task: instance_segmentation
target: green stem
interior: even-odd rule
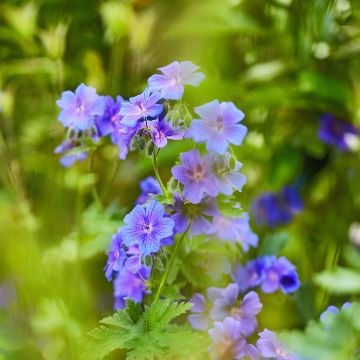
[[[165,187],[163,183],[159,174],[157,162],[157,155],[154,150],[153,155],[153,167],[155,175],[158,181],[164,196],[168,195]]]
[[[154,302],[158,301],[158,300],[165,285],[168,277],[172,268],[178,251],[180,247],[180,245],[188,233],[190,228],[190,223],[187,229],[178,240],[175,245],[174,251],[171,255],[169,262],[167,265],[165,272],[162,278],[159,286],[157,290],[156,294],[154,298]]]
[[[96,183],[93,183],[91,188],[91,192],[94,200],[97,205],[100,208],[102,208],[102,203],[99,195],[97,190]],[[91,151],[90,156],[89,162],[88,173],[92,173],[93,171],[93,165],[94,155],[94,151]]]

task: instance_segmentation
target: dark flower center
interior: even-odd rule
[[[185,203],[183,213],[184,211],[185,216],[191,219],[195,218],[196,217],[201,214],[201,209],[198,205],[192,204],[186,204]]]
[[[218,130],[222,130],[223,128],[223,121],[221,116],[220,116],[218,117],[217,118],[215,124],[215,128]]]
[[[244,314],[240,307],[232,307],[229,312],[230,312],[230,315],[235,318],[240,317]]]
[[[192,176],[193,180],[198,181],[202,180],[203,176],[203,170],[201,165],[199,164],[198,164],[195,169],[192,169],[188,172],[191,178]]]
[[[142,227],[143,232],[147,234],[148,234],[152,231],[152,227],[151,224],[144,224]]]
[[[289,275],[284,275],[281,279],[280,281],[282,285],[288,287],[294,285],[295,282],[293,277]]]

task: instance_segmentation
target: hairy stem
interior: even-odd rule
[[[154,302],[156,302],[160,297],[162,291],[166,283],[168,277],[172,268],[177,254],[180,247],[180,245],[189,232],[190,227],[190,223],[187,229],[178,240],[175,245],[174,251],[171,255],[170,259],[160,283],[155,296],[154,298]]]

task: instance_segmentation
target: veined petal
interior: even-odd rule
[[[226,127],[224,127],[224,133],[226,137],[227,140],[231,143],[238,146],[241,145],[247,133],[247,127],[243,125],[239,124],[235,125],[231,125]]]
[[[201,142],[205,141],[212,135],[213,131],[211,127],[205,122],[202,120],[198,120],[196,119],[192,121],[190,129],[191,135],[194,138],[195,142]]]
[[[177,76],[179,72],[180,63],[177,61],[175,61],[168,65],[163,67],[158,68],[158,70],[159,70],[165,74],[167,76],[171,78],[173,78]]]
[[[193,73],[185,77],[184,76],[183,82],[184,84],[188,84],[193,86],[197,86],[204,80],[205,76],[202,72],[195,72],[197,73]]]
[[[220,105],[218,100],[213,100],[213,101],[197,107],[195,109],[195,113],[196,113],[202,118],[206,120],[216,120],[219,115],[219,107]]]
[[[192,183],[184,187],[184,197],[192,203],[195,204],[199,204],[203,197],[203,188],[200,184],[194,183]]]
[[[222,102],[220,105],[222,116],[225,122],[229,124],[235,124],[243,120],[245,116],[245,115],[241,110],[237,109],[233,103],[231,102]]]
[[[75,107],[76,105],[76,98],[75,94],[71,91],[64,91],[62,94],[61,99],[57,100],[56,103],[58,106],[59,107],[63,109],[70,109]]]

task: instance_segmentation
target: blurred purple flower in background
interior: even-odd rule
[[[219,360],[236,359],[236,360],[244,358],[245,356],[255,360],[257,357],[256,349],[251,345],[247,345],[246,341],[241,332],[241,327],[239,322],[231,318],[227,318],[222,322],[215,322],[213,328],[208,331],[213,343],[209,350],[210,353],[213,359]]]
[[[210,321],[209,311],[210,311],[209,303],[208,303],[203,295],[199,293],[197,293],[188,301],[194,305],[191,310],[193,314],[189,315],[188,320],[192,327],[199,330],[205,330],[208,328]]]
[[[260,257],[253,260],[248,261],[245,266],[239,265],[236,267],[234,276],[233,277],[234,280],[238,285],[241,292],[245,292],[249,289],[254,288],[260,285],[264,278],[264,271],[265,263],[264,258]]]
[[[299,288],[300,284],[296,270],[296,267],[291,263],[284,257],[280,257],[278,260],[275,256],[266,256],[265,259],[264,274],[264,278],[261,285],[261,290],[265,293],[272,293],[276,291],[280,288],[284,293],[291,293],[295,291]]]
[[[65,167],[69,167],[73,165],[76,161],[82,162],[86,159],[88,155],[88,151],[82,151],[81,149],[82,145],[81,141],[77,140],[65,140],[65,141],[55,148],[54,153],[57,154],[66,153],[60,159],[60,163]]]
[[[169,237],[173,235],[174,221],[172,219],[165,217],[164,206],[154,200],[146,205],[137,205],[129,214],[125,216],[124,221],[126,225],[122,230],[124,244],[127,246],[138,245],[142,255],[147,255],[153,252],[157,252],[160,248],[161,240]]]
[[[140,180],[140,185],[141,193],[136,201],[137,204],[142,204],[146,203],[150,198],[151,200],[151,194],[158,195],[156,194],[161,194],[162,192],[161,188],[158,182],[154,177],[150,176],[145,179],[141,181]]]
[[[71,91],[66,91],[62,93],[61,99],[56,101],[57,104],[62,110],[58,116],[58,120],[66,127],[72,127],[78,130],[84,130],[89,129],[95,125],[95,117],[103,115],[105,106],[105,102],[104,97],[99,96],[94,88],[81,84],[75,89],[75,93]]]
[[[320,117],[320,126],[318,132],[318,136],[321,141],[327,144],[333,145],[343,152],[349,149],[351,144],[351,139],[358,136],[358,130],[355,126],[350,123],[338,119],[330,113],[326,113]]]
[[[202,157],[201,158],[199,150],[191,150],[180,155],[182,165],[177,165],[172,168],[172,173],[175,179],[185,186],[184,187],[183,193],[186,200],[188,200],[194,204],[198,204],[206,195],[217,196],[219,191],[218,188],[218,183],[215,176],[212,172],[213,158],[212,154],[207,154]]]
[[[298,192],[293,187],[287,186],[279,193],[265,193],[254,200],[252,210],[254,214],[256,222],[260,225],[265,225],[269,227],[274,227],[281,224],[288,224],[292,219],[294,215],[300,212],[304,208]]]
[[[266,255],[250,261],[244,266],[240,265],[236,267],[234,277],[234,279],[239,286],[240,290],[243,292],[251,288],[261,286],[261,290],[265,293],[272,293],[280,289],[284,293],[291,293],[296,291],[300,287],[300,283],[296,269],[294,265],[284,257],[277,258],[272,255]]]
[[[236,242],[240,243],[246,253],[248,251],[250,246],[256,247],[258,243],[258,236],[251,230],[249,222],[249,216],[247,213],[243,213],[243,217],[239,218],[223,217],[225,216],[218,215],[214,217],[212,227],[212,233],[218,238],[222,240],[229,241],[234,243]]]
[[[160,93],[156,92],[151,93],[149,89],[147,89],[141,94],[130,98],[129,101],[125,101],[121,103],[121,108],[119,114],[123,116],[121,123],[126,126],[131,127],[135,127],[139,120],[148,118],[155,117],[161,114],[163,110],[163,105],[157,103],[161,98]]]
[[[244,113],[237,109],[232,102],[225,102],[219,103],[218,99],[200,106],[195,108],[195,112],[201,117],[201,120],[196,119],[191,122],[190,133],[196,142],[206,142],[206,150],[215,152],[219,154],[224,155],[228,149],[229,143],[240,146],[247,132],[247,127],[238,123],[244,119]]]
[[[163,99],[167,99],[178,100],[183,96],[184,89],[184,85],[188,84],[189,85],[195,86],[199,85],[204,78],[204,74],[200,72],[196,72],[200,67],[189,61],[180,62],[176,61],[164,67],[158,68],[163,74],[162,76],[158,74],[151,76],[148,80],[150,90],[156,90],[160,92]]]
[[[188,320],[192,326],[196,329],[205,330],[207,329],[212,319],[210,315],[211,309],[215,301],[223,296],[223,288],[212,287],[207,289],[207,301],[202,294],[198,293],[194,294],[190,301],[193,305],[191,310],[193,314],[189,316]]]
[[[210,315],[213,320],[223,321],[227,317],[231,317],[240,322],[241,327],[241,331],[245,336],[249,336],[255,331],[257,324],[256,315],[262,310],[262,305],[257,294],[253,291],[245,295],[239,306],[238,300],[239,292],[239,288],[237,284],[229,284],[226,288],[222,289],[219,295],[214,302]]]

